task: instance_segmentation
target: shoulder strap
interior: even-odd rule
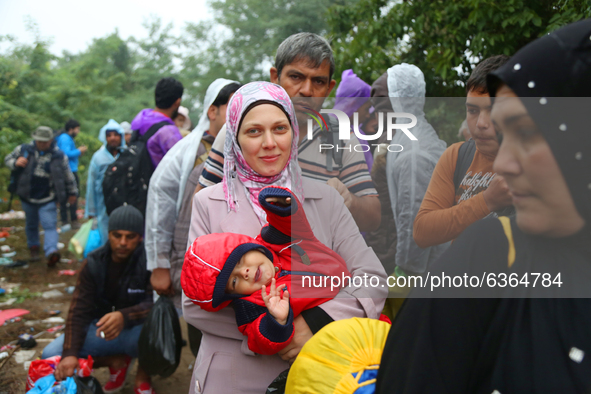
[[[27,157],[33,153],[34,153],[34,147],[30,145],[32,144],[26,143],[21,145],[21,149],[20,153],[22,157],[29,158]]]
[[[468,140],[468,141],[461,145],[458,151],[458,155],[454,175],[454,191],[457,191],[464,177],[473,161],[476,149],[475,143],[473,139]]]
[[[514,241],[512,233],[510,218],[505,216],[502,216],[498,218],[501,223],[509,244],[508,259],[508,266],[509,268],[514,264],[516,255]]]
[[[326,155],[327,159],[326,165],[327,171],[331,172],[333,170],[332,161],[331,159],[334,159],[334,161],[338,167],[342,167],[343,158],[342,160],[343,151],[336,148],[345,145],[339,139],[339,133],[338,128],[335,128],[331,121],[331,117],[327,117],[328,135],[328,139],[327,144],[334,145],[336,141],[336,145],[332,152],[332,158],[330,155]]]
[[[146,142],[162,127],[171,124],[167,121],[163,121],[156,123],[151,126],[144,135],[141,136],[140,137],[138,133],[138,138],[136,139]]]

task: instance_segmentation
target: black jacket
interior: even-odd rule
[[[87,258],[80,273],[67,319],[64,345],[63,350],[63,357],[72,355],[76,357],[84,342],[89,324],[94,320],[114,311],[123,313],[125,328],[143,323],[153,304],[153,292],[150,282],[151,272],[147,270],[145,251],[143,241],[139,244],[127,263],[119,280],[116,294],[106,294],[107,268],[111,259],[111,250],[109,242],[104,246],[90,253]]]

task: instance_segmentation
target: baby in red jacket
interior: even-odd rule
[[[228,233],[207,235],[197,238],[186,253],[181,278],[181,285],[186,296],[195,304],[208,311],[217,311],[232,303],[235,311],[239,330],[248,337],[248,346],[253,352],[266,355],[275,354],[289,344],[293,336],[293,320],[304,310],[312,308],[334,298],[342,286],[349,285],[351,280],[345,261],[336,253],[316,239],[308,222],[300,202],[288,189],[271,186],[262,189],[258,197],[261,207],[266,211],[268,223],[255,239],[245,235]]]

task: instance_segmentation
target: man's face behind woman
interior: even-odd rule
[[[577,211],[565,180],[548,143],[528,113],[521,100],[507,86],[503,86],[497,92],[491,115],[492,121],[502,140],[494,165],[494,171],[504,177],[511,193],[516,212],[517,225],[527,233],[552,237],[564,237],[578,232],[584,225],[584,221]]]
[[[237,138],[245,160],[249,166],[261,176],[273,176],[278,174],[285,168],[290,156],[292,140],[292,130],[288,119],[284,112],[276,106],[269,104],[262,104],[252,108],[244,117]]]

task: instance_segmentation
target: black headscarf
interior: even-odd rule
[[[520,50],[503,66],[489,75],[487,81],[490,95],[494,97],[498,88],[504,83],[519,96],[534,121],[548,142],[564,176],[578,211],[588,224],[591,223],[591,97],[591,28],[591,18],[564,27],[533,42]]]
[[[510,224],[512,235],[508,237],[498,219],[485,219],[475,223],[463,233],[430,269],[429,276],[476,277],[502,273],[532,279],[537,272],[555,280],[560,273],[561,285],[520,284],[492,288],[500,298],[476,298],[489,296],[476,287],[473,298],[454,288],[439,291],[421,287],[415,288],[401,309],[388,335],[377,379],[376,393],[406,393],[591,393],[591,297],[589,292],[591,277],[591,100],[584,95],[591,95],[591,20],[585,20],[568,26],[533,42],[521,50],[505,65],[488,77],[488,89],[492,97],[503,82],[518,95],[549,144],[568,185],[578,211],[587,222],[586,228],[572,236],[554,239],[527,234],[520,230],[513,217]],[[509,238],[513,241],[515,253],[513,265],[509,263]]]

